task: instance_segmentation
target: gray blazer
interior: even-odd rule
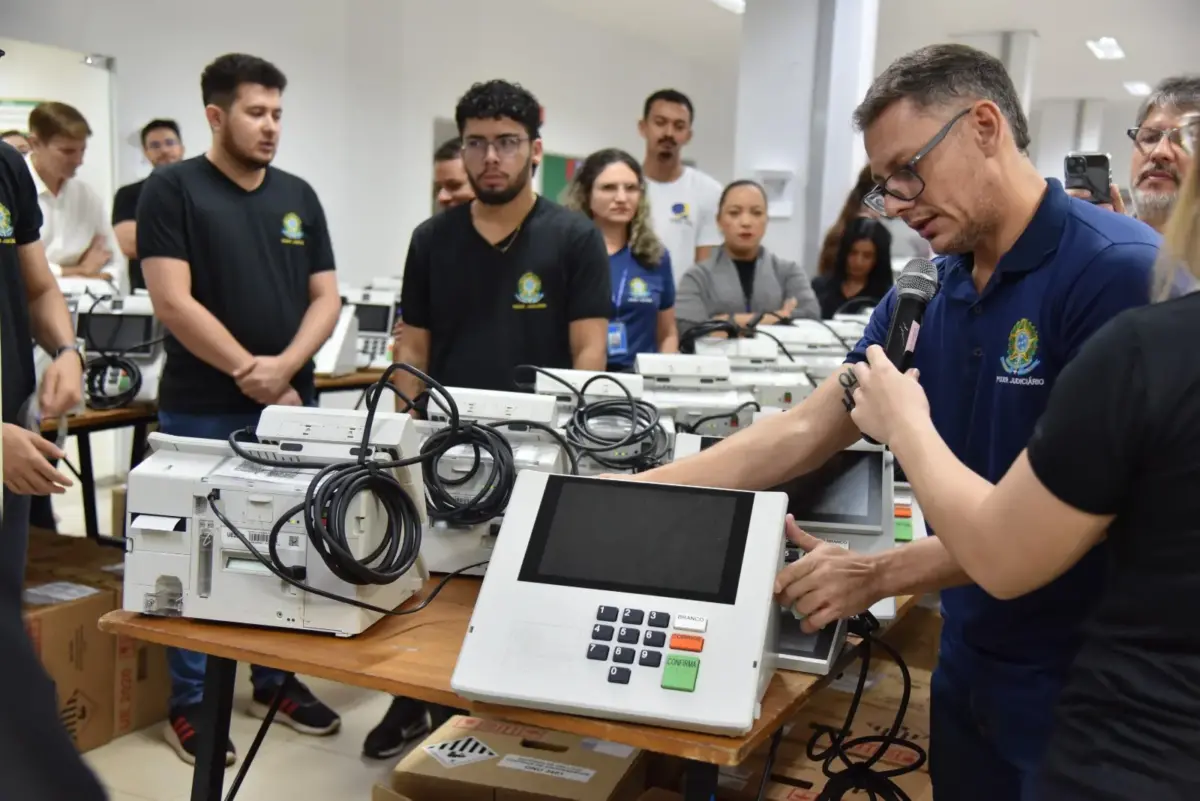
[[[744,293],[732,258],[722,246],[707,259],[686,270],[681,278],[677,293],[675,309],[680,332],[719,314],[742,314],[747,312]],[[781,259],[762,247],[757,262],[750,305],[751,313],[779,311],[787,298],[795,298],[797,305],[792,317],[820,319],[820,306],[806,272],[797,263]]]

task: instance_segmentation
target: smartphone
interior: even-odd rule
[[[1111,203],[1110,187],[1112,183],[1111,159],[1108,153],[1070,153],[1065,158],[1065,188],[1070,189],[1082,189],[1088,193],[1087,200],[1094,204],[1104,204]]]

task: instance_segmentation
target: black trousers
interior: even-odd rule
[[[59,718],[54,684],[42,667],[24,626],[21,607],[30,517],[30,497],[17,495],[5,490],[3,494],[3,516],[0,520],[0,693],[0,795],[3,799],[49,801],[102,801],[108,797],[99,782],[77,752]]]

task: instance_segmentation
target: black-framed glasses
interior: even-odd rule
[[[528,137],[523,137],[513,134],[497,136],[493,141],[483,137],[471,137],[464,139],[463,144],[464,151],[467,156],[475,160],[484,160],[490,148],[494,147],[498,156],[502,158],[510,157],[516,154],[523,143],[529,141]]]
[[[1188,155],[1195,155],[1197,148],[1197,140],[1200,133],[1200,115],[1188,114],[1178,127],[1166,128],[1158,128],[1142,126],[1128,128],[1126,132],[1137,148],[1145,156],[1149,156],[1157,149],[1164,139]]]
[[[906,164],[895,171],[882,182],[876,185],[863,199],[864,205],[886,218],[885,201],[886,196],[891,196],[906,202],[915,201],[925,189],[925,183],[917,171],[917,166],[938,144],[944,140],[957,121],[970,113],[971,107],[959,112],[949,120],[927,144],[923,147]]]

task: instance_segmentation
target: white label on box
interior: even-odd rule
[[[495,758],[499,755],[484,743],[473,736],[467,736],[455,740],[426,746],[422,749],[446,768],[453,768],[484,761]]]
[[[584,738],[581,743],[582,747],[587,750],[623,759],[629,758],[636,750],[634,747],[608,741],[591,738]]]
[[[551,761],[510,754],[502,758],[498,766],[582,783],[588,782],[595,774],[594,770]]]
[[[68,582],[55,582],[47,584],[25,589],[23,597],[24,602],[31,605],[47,605],[80,599],[97,594],[100,590],[82,585]]]

